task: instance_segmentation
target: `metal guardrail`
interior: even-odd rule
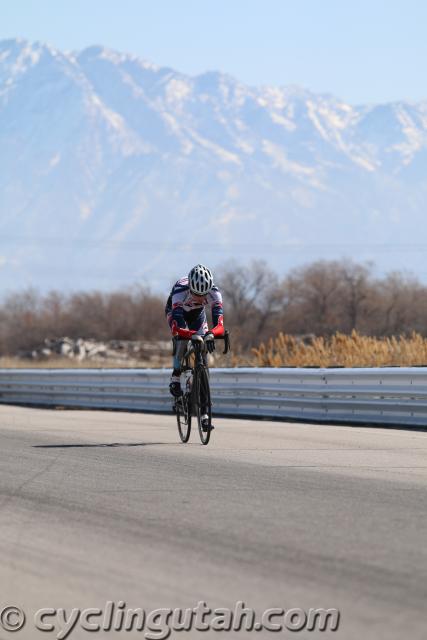
[[[427,426],[427,368],[374,368],[370,369],[234,368],[234,369],[211,369],[213,411],[217,415],[254,416],[269,418],[282,418],[328,422],[374,423],[386,425],[416,425]],[[0,369],[0,403],[9,404],[119,409],[159,412],[170,412],[172,403],[168,390],[170,370],[144,369]]]

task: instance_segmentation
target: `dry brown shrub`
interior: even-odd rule
[[[328,367],[338,366],[351,367],[404,366],[427,365],[427,339],[414,332],[408,336],[396,336],[381,338],[360,335],[354,330],[349,336],[338,332],[329,338],[321,337],[314,337],[307,342],[279,332],[278,337],[270,339],[267,344],[261,343],[259,347],[252,350],[254,357],[252,362],[253,366],[270,367],[296,366],[301,367],[307,366]]]

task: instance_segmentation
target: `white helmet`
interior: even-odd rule
[[[191,292],[196,295],[202,296],[207,294],[212,289],[213,285],[213,276],[210,270],[203,265],[199,264],[192,268],[188,276],[189,286]]]

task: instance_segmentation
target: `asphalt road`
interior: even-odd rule
[[[27,621],[23,629],[12,634],[0,628],[0,638],[57,638],[61,625],[55,616],[53,634],[34,629],[33,614],[41,608],[65,608],[67,617],[73,608],[104,608],[107,601],[115,602],[116,609],[142,607],[148,612],[158,607],[195,607],[202,599],[211,608],[234,607],[238,600],[255,609],[258,616],[271,607],[288,609],[335,608],[341,613],[337,632],[231,632],[229,637],[329,637],[349,639],[426,639],[427,598],[427,432],[218,419],[210,445],[200,446],[196,432],[187,446],[179,443],[173,417],[93,411],[41,410],[0,406],[1,610],[12,605],[25,609]],[[145,632],[101,631],[95,634],[82,630],[77,623],[69,638],[145,637]],[[174,638],[218,637],[219,633],[195,631],[171,634]]]

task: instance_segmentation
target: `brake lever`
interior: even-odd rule
[[[227,331],[225,331],[224,336],[224,349],[223,354],[227,354],[230,351],[231,347],[230,343],[229,332]]]

